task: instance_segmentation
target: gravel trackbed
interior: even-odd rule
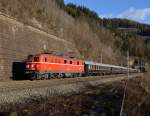
[[[2,111],[6,109],[5,108],[4,106],[11,104],[19,104],[28,102],[29,99],[35,100],[39,98],[52,97],[63,95],[68,95],[80,93],[86,91],[91,90],[98,86],[103,84],[107,84],[115,82],[121,81],[127,78],[127,76],[125,75],[117,75],[119,76],[114,75],[113,76],[109,76],[93,77],[94,78],[88,77],[69,78],[61,79],[44,80],[34,81],[16,81],[4,82],[0,82],[0,108]],[[133,77],[141,76],[141,74],[135,74],[130,77],[134,78]]]

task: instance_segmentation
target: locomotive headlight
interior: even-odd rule
[[[31,67],[34,68],[34,64],[32,64]]]
[[[27,63],[26,68],[30,68],[30,65],[28,64]]]

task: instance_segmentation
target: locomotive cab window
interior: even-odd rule
[[[70,64],[72,64],[72,61],[70,61]]]
[[[34,62],[39,62],[39,57],[34,57]]]

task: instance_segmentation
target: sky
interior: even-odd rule
[[[79,5],[85,6],[98,13],[99,17],[104,18],[125,18],[137,21],[143,23],[150,24],[150,0],[64,0],[66,5],[68,3],[73,3]]]

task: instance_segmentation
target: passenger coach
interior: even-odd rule
[[[92,76],[101,75],[116,74],[124,74],[128,72],[128,68],[127,67],[123,67],[119,66],[106,64],[98,63],[90,61],[85,61],[85,76]],[[134,73],[138,72],[138,70],[130,68],[129,67],[129,71],[130,73]]]

